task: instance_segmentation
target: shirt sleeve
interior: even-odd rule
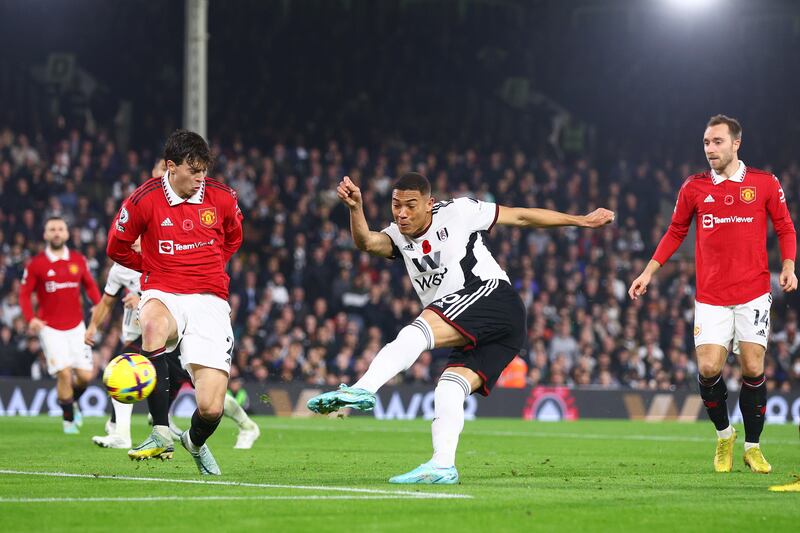
[[[390,239],[392,246],[392,254],[387,258],[393,260],[397,259],[401,257],[401,253],[395,238],[399,233],[399,231],[394,223],[387,227],[382,229],[381,232],[387,235]]]
[[[31,297],[39,282],[39,278],[33,263],[29,263],[24,271],[21,283],[19,301],[22,314],[26,322],[30,322],[34,317],[34,314]]]
[[[83,258],[83,272],[81,281],[88,297],[95,306],[99,302],[101,297],[99,289],[92,275],[85,258]]]
[[[104,292],[110,296],[118,296],[122,290],[123,286],[119,274],[119,265],[115,263],[110,269],[108,275],[104,288]]]
[[[652,259],[662,265],[666,263],[669,259],[680,246],[687,234],[695,211],[691,196],[691,192],[687,190],[688,181],[681,188],[679,192],[678,197],[671,222],[667,231],[660,241]]]
[[[231,257],[240,248],[243,238],[243,232],[242,225],[243,215],[239,206],[236,193],[232,190],[232,204],[229,210],[227,210],[228,214],[225,218],[223,224],[224,235],[225,240],[223,246],[223,264],[227,264]]]
[[[773,176],[775,180],[770,184],[766,207],[767,211],[770,217],[778,239],[782,260],[795,260],[797,243],[796,231],[788,209],[785,194],[777,178]]]
[[[466,225],[473,231],[491,231],[498,217],[499,211],[499,206],[494,203],[481,201],[471,198],[460,198],[453,201],[457,207]]]
[[[141,207],[126,200],[123,204],[118,214],[114,219],[108,235],[107,254],[111,259],[121,265],[137,271],[142,271],[142,255],[132,250],[131,245],[142,233],[146,227],[144,214]]]

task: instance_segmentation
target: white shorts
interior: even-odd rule
[[[230,318],[230,308],[228,302],[212,294],[177,294],[151,289],[143,292],[138,307],[139,312],[148,301],[154,299],[164,304],[172,315],[177,325],[177,338],[168,340],[166,347],[168,353],[180,346],[180,357],[182,366],[192,375],[191,364],[222,370],[229,374],[233,349],[233,333]]]
[[[715,306],[695,301],[694,337],[696,347],[705,344],[718,344],[735,353],[739,354],[739,342],[750,342],[762,345],[766,348],[770,332],[770,311],[772,300],[771,294],[767,293],[746,303],[732,306]]]
[[[78,326],[69,330],[60,330],[45,326],[40,331],[39,338],[43,352],[47,361],[48,373],[52,376],[64,369],[69,368],[92,371],[93,367],[92,351],[90,346],[86,345],[84,339],[86,329],[84,323],[80,322]]]

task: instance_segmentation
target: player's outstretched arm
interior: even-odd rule
[[[500,206],[496,224],[524,227],[544,228],[566,226],[573,226],[591,228],[601,227],[614,221],[615,213],[607,209],[600,208],[586,215],[574,215],[546,209],[534,208],[520,208]]]
[[[634,280],[629,289],[628,293],[631,299],[636,300],[640,296],[646,294],[648,285],[651,281],[653,274],[662,266],[659,262],[651,259],[641,274]]]
[[[349,177],[345,176],[337,188],[337,194],[340,199],[348,208],[350,212],[351,233],[356,247],[371,254],[387,258],[393,256],[393,247],[390,237],[383,233],[370,230],[363,211],[362,195],[359,187],[355,185]]]
[[[104,323],[104,322],[110,313],[118,298],[104,293],[98,304],[94,306],[89,323],[87,326],[84,340],[86,345],[95,346],[94,337],[100,324]]]

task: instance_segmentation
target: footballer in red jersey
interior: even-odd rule
[[[57,398],[63,412],[63,427],[66,434],[78,434],[81,418],[72,405],[79,400],[93,374],[93,365],[91,349],[83,343],[85,329],[81,296],[82,287],[94,305],[100,300],[99,290],[88,269],[85,258],[78,252],[67,248],[68,230],[66,222],[61,217],[52,217],[45,222],[44,239],[47,244],[45,250],[30,260],[24,271],[20,294],[20,304],[22,312],[32,334],[38,335],[47,361],[48,372],[57,379]],[[31,297],[34,292],[37,296],[38,308],[34,314]]]
[[[151,436],[128,453],[130,459],[172,458],[174,447],[168,424],[169,389],[168,367],[164,354],[180,347],[181,363],[192,377],[198,407],[192,418],[191,428],[182,434],[181,442],[194,458],[201,474],[219,474],[220,470],[205,442],[215,430],[222,415],[233,349],[233,336],[227,299],[229,282],[224,266],[242,242],[242,216],[235,191],[216,180],[206,177],[214,162],[209,147],[200,134],[178,129],[167,140],[164,151],[167,170],[164,176],[148,180],[125,200],[110,229],[107,250],[110,258],[123,266],[141,272],[142,296],[139,305],[139,319],[142,332],[142,353],[151,359],[157,371],[157,389],[147,398],[154,425]],[[136,253],[130,246],[141,235],[141,253]]]
[[[795,291],[798,282],[795,272],[796,232],[787,207],[785,195],[776,177],[770,173],[746,166],[738,157],[742,130],[738,121],[723,115],[716,115],[708,122],[703,141],[710,170],[689,177],[681,187],[670,226],[643,272],[630,286],[629,295],[634,300],[645,293],[653,275],[681,245],[694,218],[696,223],[696,294],[694,334],[699,373],[699,388],[709,416],[716,428],[718,437],[714,465],[716,472],[728,472],[732,469],[734,443],[737,436],[729,421],[726,384],[721,375],[729,350],[741,356],[742,381],[739,404],[745,426],[744,463],[755,473],[770,473],[771,467],[762,454],[759,444],[766,408],[766,387],[764,373],[764,360],[770,327],[771,296],[767,249],[767,217],[771,220],[778,238],[782,262],[779,283],[784,292]]]

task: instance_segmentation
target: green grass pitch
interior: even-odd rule
[[[772,475],[752,475],[742,464],[743,430],[737,443],[733,474],[722,475],[712,472],[714,433],[710,423],[654,423],[619,421],[584,421],[564,423],[541,423],[510,419],[485,419],[467,422],[459,447],[458,466],[462,482],[454,486],[400,486],[387,484],[388,477],[411,469],[430,458],[429,421],[380,421],[369,418],[257,418],[263,434],[252,450],[233,450],[236,429],[225,419],[210,443],[224,475],[205,485],[188,454],[178,446],[173,461],[132,463],[123,450],[99,449],[89,439],[102,431],[104,419],[88,419],[80,436],[62,435],[60,419],[44,417],[18,418],[0,418],[0,531],[148,531],[344,531],[443,532],[488,531],[729,531],[740,530],[797,531],[800,526],[800,493],[768,493],[767,486],[792,481],[792,474],[800,471],[800,443],[796,426],[767,426],[761,446],[774,467]],[[134,441],[143,438],[148,431],[144,417],[134,417]],[[79,476],[53,476],[46,473],[67,473]]]

